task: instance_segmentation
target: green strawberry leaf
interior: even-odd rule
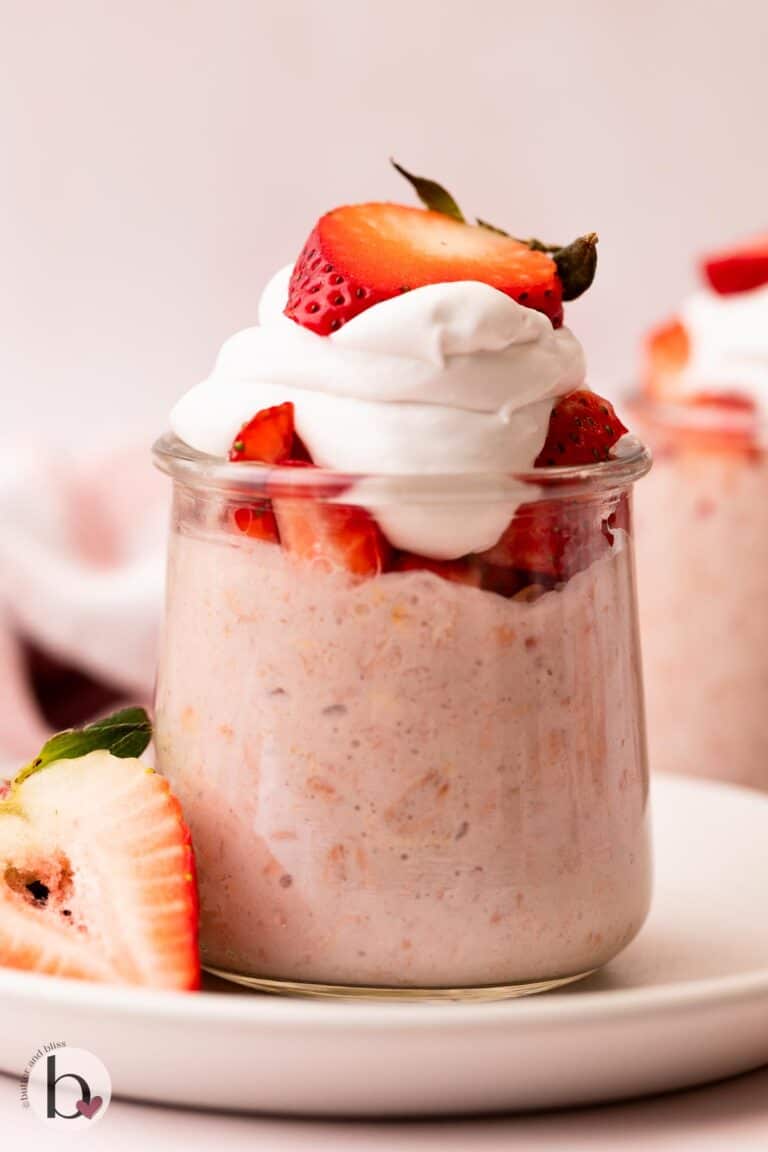
[[[448,216],[460,222],[465,222],[465,218],[457,203],[448,191],[439,184],[429,179],[413,175],[406,170],[391,158],[392,165],[413,187],[422,203],[429,209]]]
[[[105,750],[118,757],[131,758],[140,756],[149,744],[152,734],[152,728],[149,716],[143,708],[131,707],[117,712],[84,728],[68,730],[56,734],[47,741],[36,758],[20,770],[13,781],[14,785],[20,784],[30,776],[58,760],[79,758],[97,750]]]

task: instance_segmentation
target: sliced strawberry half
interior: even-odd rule
[[[703,275],[715,292],[722,295],[736,294],[753,290],[768,283],[768,234],[756,238],[741,245],[708,255],[702,260],[701,267]]]
[[[291,277],[286,315],[320,335],[328,335],[371,306],[419,286],[470,279],[489,284],[528,307],[543,312],[558,326],[562,321],[562,286],[553,257],[513,238],[487,228],[470,225],[434,211],[388,203],[370,203],[337,208],[320,218],[299,256]]]
[[[0,965],[84,980],[145,985],[170,989],[198,988],[200,971],[197,941],[198,909],[194,862],[189,833],[166,780],[137,759],[120,758],[103,749],[75,759],[59,759],[28,775],[20,774],[0,804]]]
[[[321,571],[343,571],[359,577],[373,576],[385,569],[390,552],[389,544],[375,521],[365,509],[352,505],[334,504],[315,499],[311,494],[274,498],[273,505],[282,546],[289,552]]]
[[[561,398],[552,409],[546,440],[535,462],[535,467],[568,466],[580,466],[608,460],[611,449],[627,429],[617,416],[613,407],[609,402],[591,391],[577,390]]]

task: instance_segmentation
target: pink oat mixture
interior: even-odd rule
[[[527,982],[579,973],[608,961],[635,935],[646,916],[650,892],[646,773],[639,699],[639,648],[630,612],[632,567],[628,540],[558,589],[528,603],[445,581],[425,572],[391,573],[358,583],[296,563],[277,546],[218,533],[176,533],[171,541],[166,642],[158,689],[157,744],[160,768],[170,777],[192,830],[200,869],[203,961],[234,972],[297,981],[431,987]]]

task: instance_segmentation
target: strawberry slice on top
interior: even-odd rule
[[[768,284],[768,233],[735,247],[710,254],[702,260],[701,269],[705,278],[713,290],[721,295],[730,295],[750,291]]]
[[[371,306],[418,287],[444,282],[472,280],[489,284],[523,304],[546,314],[558,325],[562,320],[562,287],[554,260],[544,252],[532,250],[525,243],[490,230],[464,223],[437,212],[390,203],[368,203],[337,208],[320,219],[303,248],[291,277],[286,315],[320,335],[328,335]]]
[[[368,308],[413,289],[433,284],[460,281],[478,281],[496,288],[519,303],[547,315],[556,328],[563,322],[563,300],[573,300],[589,288],[595,273],[597,236],[592,232],[565,246],[545,244],[536,239],[521,240],[484,221],[468,222],[453,197],[435,181],[414,176],[392,160],[394,168],[412,185],[425,209],[386,202],[375,202],[339,207],[322,216],[313,229],[293,269],[285,315],[319,335],[329,335]]]

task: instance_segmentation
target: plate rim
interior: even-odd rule
[[[140,987],[91,983],[0,966],[0,998],[10,997],[20,1005],[24,1002],[59,1004],[81,1012],[100,1013],[106,1010],[114,1016],[139,1020],[151,1017],[159,1022],[183,1021],[278,1028],[297,1024],[314,1034],[338,1029],[363,1030],[373,1027],[429,1031],[450,1025],[491,1030],[515,1023],[537,1026],[600,1019],[619,1014],[624,1018],[675,1010],[712,1009],[768,997],[768,965],[735,974],[694,980],[677,980],[635,989],[606,989],[567,994],[555,992],[527,998],[486,1003],[464,1003],[453,1001],[427,1001],[408,1003],[350,1000],[311,1000],[243,992],[183,992]],[[768,819],[768,793],[717,781],[693,777],[661,775],[652,780],[652,793],[658,788],[708,792],[762,807]]]

